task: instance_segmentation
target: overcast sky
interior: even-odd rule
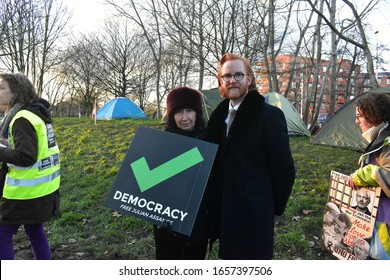
[[[73,15],[71,21],[71,25],[73,25],[73,30],[77,32],[86,33],[97,30],[102,23],[106,16],[107,5],[102,4],[103,0],[63,0],[63,3],[67,6],[70,11],[73,11]]]

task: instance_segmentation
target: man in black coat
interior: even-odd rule
[[[224,99],[213,112],[208,123],[206,140],[219,144],[219,149],[213,172],[216,193],[220,195],[216,201],[219,205],[219,259],[269,259],[273,258],[274,216],[283,214],[295,180],[295,168],[289,145],[289,141],[286,121],[283,112],[278,108],[264,102],[264,98],[256,89],[254,73],[248,60],[240,56],[232,54],[225,54],[220,61],[218,69],[218,80],[220,93]],[[229,109],[236,109],[234,119],[228,132],[229,114]]]

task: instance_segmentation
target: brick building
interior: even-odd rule
[[[377,76],[379,87],[390,87],[390,72],[379,72],[378,71]]]
[[[296,57],[295,66],[293,70],[294,60],[294,55],[285,55],[276,57],[276,72],[274,75],[277,80],[280,93],[285,93],[291,76],[293,74],[287,96],[290,101],[302,115],[304,111],[302,107],[306,101],[307,96],[312,92],[312,88],[315,82],[314,74],[316,71],[316,66],[310,58],[306,57]],[[361,84],[360,66],[352,64],[352,61],[344,59],[339,59],[337,66],[337,82],[335,96],[336,103],[335,110],[344,104],[352,96],[359,95],[363,89],[357,85]],[[310,105],[310,115],[314,106],[318,106],[318,102],[314,102],[314,100],[319,101],[321,89],[326,85],[325,91],[322,99],[320,113],[327,114],[329,110],[330,96],[330,60],[321,60],[316,89],[313,93]],[[266,70],[264,63],[257,63],[256,68],[257,83],[260,93],[264,94],[270,92],[269,83],[269,74]]]

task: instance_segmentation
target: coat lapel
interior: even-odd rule
[[[237,112],[235,118],[231,127],[230,132],[227,138],[227,144],[231,144],[237,141],[237,140],[253,123],[253,122],[257,120],[261,113],[263,109],[264,97],[256,91],[250,91],[244,99]]]
[[[226,125],[225,121],[228,113],[229,100],[226,99],[221,102],[213,112],[208,123],[207,135],[207,139],[212,142],[221,144],[224,143],[230,145],[237,141],[242,134],[259,118],[263,109],[264,97],[254,90],[249,92],[244,99],[237,112],[228,137],[226,139]]]

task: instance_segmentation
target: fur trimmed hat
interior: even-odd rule
[[[192,109],[201,115],[203,114],[202,105],[201,93],[194,89],[187,87],[178,87],[173,89],[168,93],[167,100],[167,115],[173,114],[178,110],[186,108]]]

